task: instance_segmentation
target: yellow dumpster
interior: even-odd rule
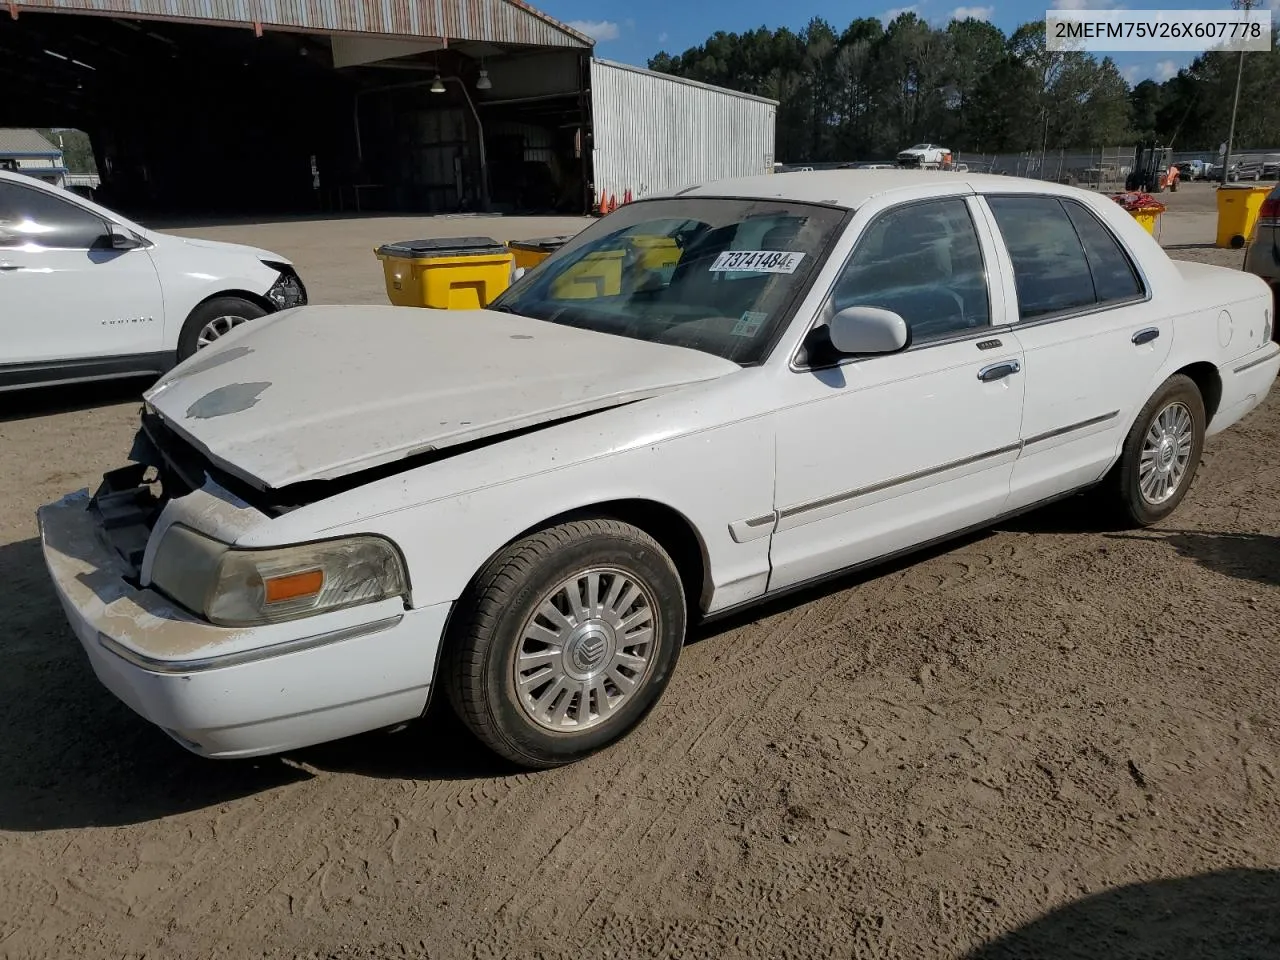
[[[565,244],[569,238],[564,236],[545,238],[521,241],[508,241],[507,246],[514,256],[514,267],[529,270],[536,266]]]
[[[386,244],[375,249],[376,256],[382,262],[387,295],[393,305],[449,309],[482,309],[510,285],[513,255],[506,247],[490,238],[466,237],[404,241]]]
[[[1163,207],[1152,207],[1148,208],[1140,208],[1130,211],[1134,219],[1150,234],[1154,236],[1157,223],[1160,216],[1163,212]]]
[[[551,296],[557,299],[591,299],[620,295],[623,263],[626,253],[624,249],[590,252],[554,279],[551,288]]]
[[[1242,184],[1223,184],[1216,191],[1218,213],[1216,243],[1217,247],[1238,249],[1243,247],[1253,232],[1263,202],[1271,191],[1272,186],[1254,186]]]
[[[678,262],[682,253],[674,237],[665,236],[638,235],[627,238],[639,256],[638,264],[644,270],[661,270],[673,268]]]

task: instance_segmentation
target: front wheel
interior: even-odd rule
[[[687,616],[683,584],[669,555],[653,538],[633,526],[608,518],[572,521],[540,531],[510,545],[490,561],[459,605],[457,618],[449,631],[444,680],[454,709],[471,731],[491,750],[524,768],[549,768],[578,760],[617,741],[641,722],[666,688],[684,640]]]
[[[1125,521],[1141,527],[1158,523],[1173,512],[1189,490],[1203,451],[1206,417],[1202,396],[1193,380],[1177,373],[1166,381],[1142,409],[1127,437],[1113,477],[1115,499]]]
[[[210,345],[242,324],[265,316],[267,311],[257,304],[240,297],[224,296],[214,298],[198,305],[191,313],[184,324],[180,335],[178,347],[178,362],[186,360],[198,350]]]

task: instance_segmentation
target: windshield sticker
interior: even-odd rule
[[[736,250],[722,252],[709,268],[711,272],[748,272],[786,274],[793,274],[804,258],[805,254],[800,252],[763,251]]]
[[[753,337],[768,318],[768,313],[764,312],[749,311],[744,313],[731,330],[731,335],[738,337]]]

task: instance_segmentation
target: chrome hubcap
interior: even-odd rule
[[[1152,422],[1144,438],[1139,469],[1140,492],[1144,500],[1153,505],[1163,504],[1177,492],[1188,471],[1194,441],[1193,420],[1189,408],[1181,402],[1175,402],[1164,408]]]
[[[523,627],[513,663],[517,699],[527,716],[541,727],[558,732],[577,732],[600,724],[620,708],[639,690],[652,672],[659,621],[657,607],[646,585],[615,568],[592,568],[564,581],[547,594]]]
[[[237,326],[247,322],[247,318],[238,316],[222,316],[209,321],[201,330],[198,337],[196,346],[197,350],[205,347],[224,336]]]

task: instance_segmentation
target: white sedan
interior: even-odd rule
[[[164,372],[240,324],[306,302],[306,292],[292,264],[277,254],[240,245],[177,237],[149,230],[77,195],[20,174],[0,171],[0,390]]]
[[[259,320],[173,370],[148,393],[130,465],[108,474],[94,497],[84,491],[40,510],[44,557],[73,628],[103,684],[191,751],[211,757],[266,755],[420,717],[437,686],[487,747],[526,768],[576,761],[614,741],[641,722],[671,679],[688,626],[1095,486],[1100,503],[1139,526],[1162,521],[1187,494],[1206,437],[1235,423],[1266,398],[1280,366],[1266,284],[1238,271],[1174,262],[1111,200],[1069,187],[1012,178],[895,171],[832,171],[725,181],[627,205],[591,226],[511,287],[487,311],[444,313],[389,307],[308,307]]]

